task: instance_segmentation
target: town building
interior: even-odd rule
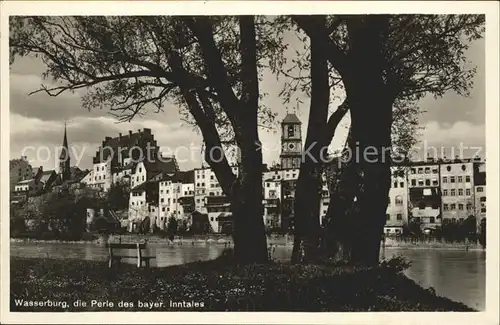
[[[440,169],[439,163],[431,159],[427,161],[413,162],[408,166],[408,206],[410,211],[409,220],[420,223],[422,229],[427,232],[434,230],[441,226],[442,221],[441,208]]]
[[[391,186],[389,192],[388,204],[386,214],[386,223],[384,229],[384,233],[387,235],[402,235],[404,225],[408,223],[408,191],[407,174],[408,168],[404,166],[391,166]]]
[[[85,179],[88,186],[95,188],[99,188],[104,191],[108,191],[113,183],[121,179],[125,176],[130,177],[133,172],[136,168],[137,163],[141,161],[157,161],[159,157],[159,149],[150,128],[144,128],[143,130],[139,130],[135,133],[130,130],[127,135],[122,135],[120,132],[118,137],[106,137],[97,151],[93,159],[93,167],[90,173]],[[136,186],[140,183],[132,182],[131,187]],[[116,181],[112,180],[115,176]]]
[[[465,159],[461,160],[457,159],[452,162],[448,162],[440,164],[442,204],[442,214],[444,222],[448,222],[463,221],[469,216],[474,214],[474,175],[475,163],[470,159]]]
[[[22,156],[22,157],[18,159],[14,159],[10,160],[9,164],[10,170],[10,191],[15,191],[15,186],[21,181],[31,179],[34,177],[33,169],[28,161],[26,156]]]
[[[475,214],[478,225],[486,216],[487,209],[486,206],[486,167],[485,163],[480,163],[477,167],[477,172],[474,178],[474,186],[475,208]]]

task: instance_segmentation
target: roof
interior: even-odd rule
[[[145,168],[148,173],[162,173],[173,174],[177,172],[178,172],[175,157],[172,157],[167,160],[163,160],[163,161],[158,160],[151,162],[147,160],[143,161]]]
[[[178,174],[178,179],[179,179],[181,183],[185,184],[194,183],[194,170],[189,170],[187,171],[180,171]]]
[[[125,148],[129,149],[135,147],[146,148],[147,142],[152,143],[152,147],[157,149],[157,145],[153,135],[151,133],[151,129],[145,128],[143,130],[139,130],[135,134],[130,130],[128,134],[112,138],[107,136],[97,151],[92,162],[97,163],[105,161],[111,156],[116,163],[119,153],[121,153],[122,157],[126,157],[130,150],[119,150]],[[131,150],[130,152],[139,154],[141,150]],[[130,157],[136,159],[139,157]]]
[[[292,113],[288,113],[285,117],[282,122],[282,124],[301,124],[301,122],[297,116],[296,114]]]
[[[27,184],[35,180],[33,179],[27,179],[29,180],[25,180],[21,181],[15,185]]]

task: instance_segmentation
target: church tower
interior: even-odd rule
[[[292,113],[288,113],[281,123],[281,129],[282,133],[281,142],[281,153],[280,157],[281,167],[284,169],[299,168],[301,163],[302,151],[301,122],[296,115]]]
[[[70,163],[70,154],[68,144],[66,127],[66,123],[65,122],[64,134],[63,143],[61,151],[61,154],[59,158],[59,172],[61,181],[65,181],[70,180],[71,176]]]

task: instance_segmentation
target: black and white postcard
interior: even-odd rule
[[[123,324],[158,323],[423,324],[498,324],[498,238],[499,4],[492,1],[423,2],[301,1],[252,2],[234,1],[6,1],[1,3],[1,147],[1,323],[104,323]]]

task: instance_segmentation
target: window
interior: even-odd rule
[[[451,196],[455,196],[456,194],[456,190],[455,189],[451,189],[450,194]]]
[[[449,209],[449,205],[448,204],[444,204],[443,206],[443,210],[446,211],[450,210]]]
[[[483,190],[483,187],[477,187],[477,192],[479,193],[483,192],[484,188]]]
[[[472,208],[472,204],[468,203],[466,206],[467,211],[468,210],[471,210]]]
[[[288,132],[288,137],[293,137],[294,135],[294,127],[293,125],[289,125],[287,130]]]
[[[386,220],[390,220],[390,214],[386,214]]]
[[[266,187],[270,188],[268,187],[270,187],[270,183],[266,183]]]
[[[443,196],[448,196],[448,190],[446,189],[444,190],[443,191]]]
[[[438,172],[438,168],[434,167],[433,166],[432,172],[433,174],[437,174]]]
[[[425,185],[428,186],[430,186],[431,182],[429,179],[426,179],[425,181]]]
[[[402,214],[397,214],[397,220],[402,220],[403,218]]]
[[[455,183],[455,177],[454,176],[450,176],[450,183]]]
[[[450,207],[451,210],[456,210],[456,204],[451,204]]]
[[[457,182],[461,183],[462,181],[463,183],[463,177],[462,176],[458,176],[457,178]]]
[[[211,221],[214,221],[214,217],[211,217]]]
[[[461,211],[465,210],[464,209],[464,205],[462,204],[458,204],[458,209]]]
[[[486,197],[481,197],[480,200],[480,202],[486,202]]]
[[[469,196],[471,195],[471,190],[470,189],[466,189],[466,195]]]
[[[421,178],[419,181],[418,179],[418,186],[424,186],[424,182]]]
[[[161,198],[160,201],[162,204],[164,202],[164,198]]]
[[[388,202],[389,206],[391,203],[391,199],[392,198],[388,197]]]
[[[469,182],[470,184],[471,180],[470,176],[466,176],[465,180],[468,184]]]
[[[400,187],[403,188],[404,186],[404,182],[400,182]]]
[[[467,168],[466,167],[466,166],[467,165],[462,165],[461,167],[464,172]]]
[[[416,180],[414,179],[411,180],[411,185],[414,186],[416,186]]]
[[[481,213],[486,213],[486,207],[482,207],[481,209]]]
[[[446,167],[447,171],[451,171],[451,166],[448,166]]]
[[[443,184],[444,183],[447,183],[448,179],[445,175],[442,179]]]
[[[416,174],[416,169],[415,168],[411,168],[411,174]]]
[[[458,189],[458,194],[459,196],[463,196],[463,189]]]
[[[160,190],[160,194],[163,194],[163,190]]]
[[[418,168],[418,174],[423,174],[423,168]]]
[[[211,175],[210,178],[212,180],[214,180],[214,175]]]
[[[438,180],[434,178],[432,181],[432,185],[436,186],[439,185],[438,182]]]
[[[399,187],[397,185],[399,184],[396,182],[394,182],[393,185],[394,189],[395,188]]]
[[[435,217],[430,217],[429,219],[429,223],[435,223]]]
[[[400,195],[396,196],[395,200],[395,204],[398,205],[403,205],[403,200],[402,196],[398,196]]]
[[[430,171],[430,167],[426,167],[425,170],[425,174],[430,174],[431,170]]]

